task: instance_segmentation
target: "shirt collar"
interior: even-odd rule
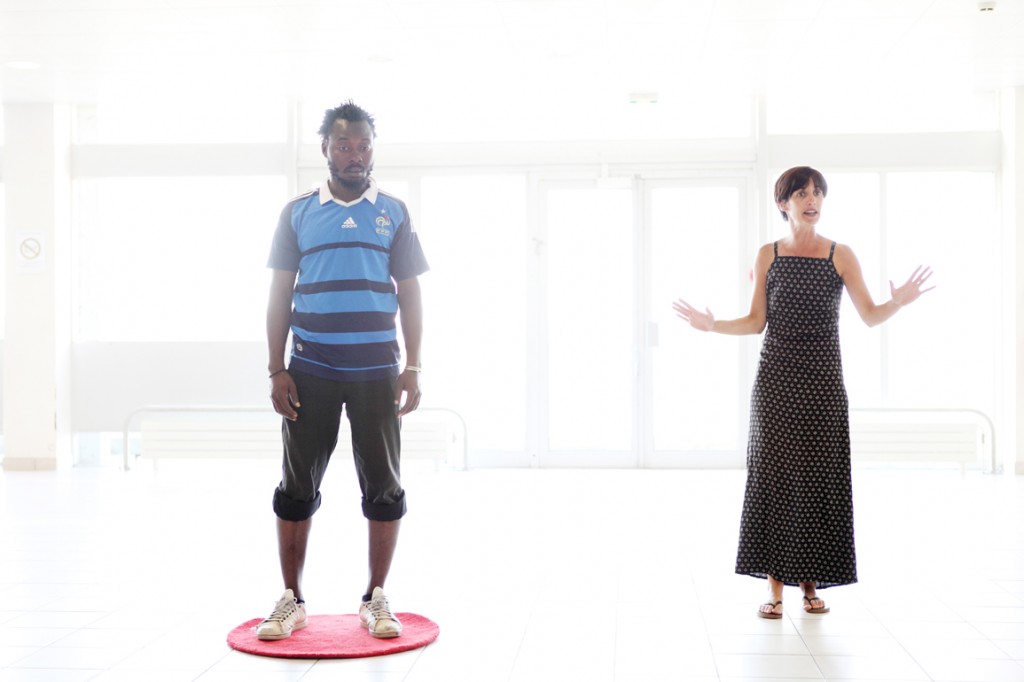
[[[359,198],[351,202],[344,202],[335,198],[331,192],[327,179],[322,182],[319,192],[319,200],[321,205],[325,205],[332,201],[342,206],[351,207],[365,199],[375,205],[378,194],[377,186],[374,177],[369,177],[369,186]]]

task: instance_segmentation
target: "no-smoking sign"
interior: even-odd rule
[[[45,254],[44,250],[45,240],[42,232],[23,232],[15,235],[16,243],[16,268],[18,272],[42,272],[45,268]]]

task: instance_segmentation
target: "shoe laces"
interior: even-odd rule
[[[386,597],[379,597],[381,598],[372,599],[369,603],[368,609],[373,618],[379,620],[383,619],[396,620],[393,615]]]
[[[274,621],[283,622],[287,620],[297,612],[298,606],[294,600],[283,599],[277,602],[273,611],[270,616],[265,619],[268,621]]]

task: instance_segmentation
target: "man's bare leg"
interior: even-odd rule
[[[400,520],[390,521],[380,521],[368,520],[369,549],[369,583],[365,594],[372,594],[374,587],[383,587],[389,573],[396,548],[400,525]]]
[[[306,556],[307,545],[311,527],[311,518],[299,522],[289,521],[277,518],[277,528],[280,565],[285,588],[292,590],[297,601],[304,601],[301,589],[301,582]]]

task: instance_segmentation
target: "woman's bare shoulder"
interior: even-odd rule
[[[774,242],[770,242],[761,246],[760,246],[755,257],[755,268],[761,268],[766,269],[774,259],[775,255]]]
[[[857,258],[852,249],[849,245],[837,242],[834,250],[833,259],[834,266],[838,274],[842,277],[851,271],[859,269],[859,263]]]
[[[840,258],[848,260],[855,260],[856,258],[852,248],[848,245],[844,243],[836,242],[834,253],[834,258]]]

